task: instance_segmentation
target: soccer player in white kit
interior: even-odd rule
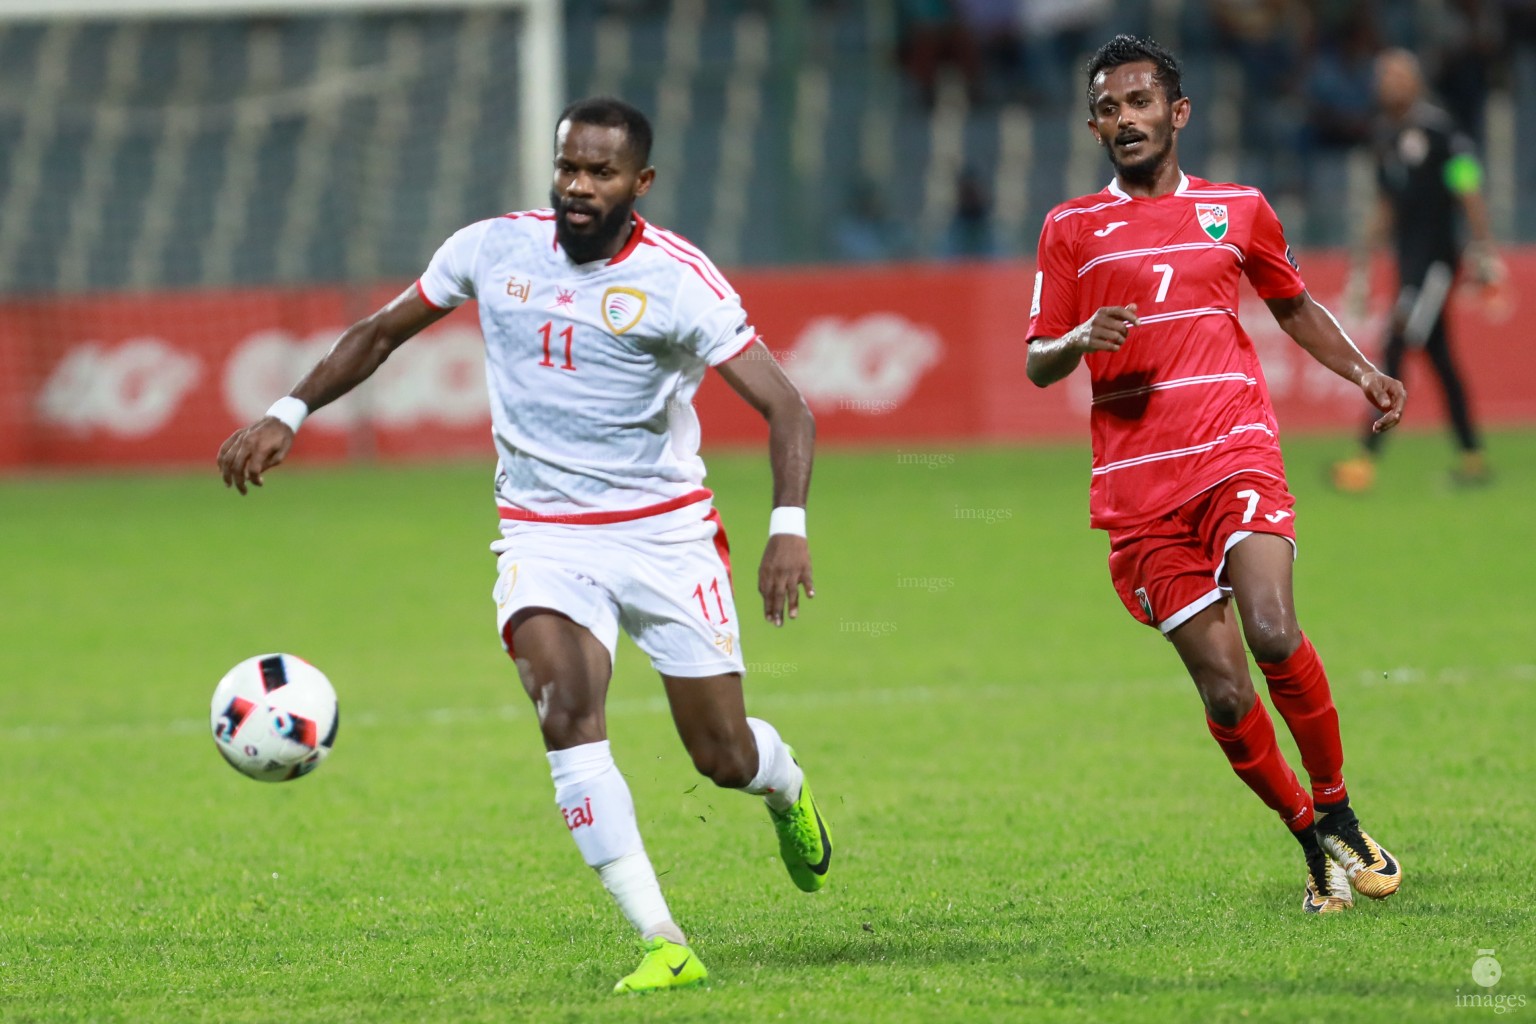
[[[776,626],[797,615],[799,591],[814,595],[804,513],[812,466],[814,422],[803,400],[751,327],[735,292],[703,253],[678,236],[647,223],[632,208],[651,186],[651,127],[641,112],[617,99],[597,98],[571,104],[557,123],[552,209],[520,212],[471,224],[448,239],[413,286],[344,333],[329,353],[266,416],[229,437],[218,454],[224,481],[244,494],[285,457],[305,416],[366,380],[394,349],[471,297],[479,300],[497,456],[496,495],[501,517],[496,601],[498,630],[537,711],[561,816],[578,848],[643,940],[645,957],[614,991],[645,991],[703,982],[708,974],[669,912],[638,831],[631,794],[610,753],[603,709],[620,627],[631,636],[661,674],[677,729],[697,769],[718,785],[764,796],[791,879],[805,892],[823,887],[833,850],[829,832],[792,751],[768,722],[746,716],[741,681],[743,666],[725,535],[706,488],[692,399],[709,365],[768,420],[775,503],[758,579],[766,618]]]

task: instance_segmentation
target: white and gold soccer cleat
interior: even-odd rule
[[[1355,891],[1372,899],[1385,899],[1397,891],[1403,878],[1399,861],[1363,831],[1354,812],[1346,807],[1342,810],[1325,816],[1317,825],[1319,842],[1331,860],[1343,869]]]
[[[1353,898],[1348,880],[1343,869],[1337,864],[1319,847],[1314,847],[1307,855],[1307,874],[1302,908],[1305,913],[1312,914],[1337,913],[1353,907]]]

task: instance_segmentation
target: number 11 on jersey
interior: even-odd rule
[[[542,338],[542,349],[543,357],[538,365],[546,367],[552,367],[556,366],[551,357],[551,344],[554,333],[554,326],[552,321],[545,323],[538,331]],[[560,369],[573,371],[577,369],[572,361],[572,349],[574,337],[574,325],[568,325],[558,333],[564,344],[564,362],[560,365]]]

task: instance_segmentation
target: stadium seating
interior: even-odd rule
[[[0,25],[0,292],[11,294],[400,279],[416,273],[441,239],[462,224],[517,202],[517,15],[478,11],[259,19],[64,21]],[[565,8],[570,93],[619,92],[654,114],[660,177],[645,209],[731,265],[859,258],[838,243],[851,218],[879,217],[884,257],[966,255],[949,237],[960,172],[972,169],[991,208],[990,256],[1031,254],[1041,217],[1057,199],[1100,186],[1108,173],[1082,126],[1080,105],[1003,92],[976,103],[953,81],[926,104],[896,68],[894,4],[808,0],[789,24],[794,5],[703,0],[572,0]],[[1172,33],[1187,46],[1188,91],[1200,98],[1202,115],[1184,137],[1184,163],[1213,177],[1241,176],[1271,190],[1298,242],[1340,243],[1350,161],[1329,164],[1330,172],[1298,175],[1285,145],[1254,146],[1239,135],[1247,101],[1232,56],[1220,52],[1195,3],[1147,5],[1121,0],[1115,26]],[[1510,104],[1516,136],[1503,171],[1512,193],[1536,172],[1536,113]],[[1510,67],[1515,88],[1536,82],[1536,58],[1522,51]],[[1536,235],[1529,210],[1517,230]],[[1151,10],[1176,13],[1150,25]]]

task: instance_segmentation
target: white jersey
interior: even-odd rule
[[[477,222],[457,232],[438,250],[416,286],[424,302],[449,309],[475,297],[484,337],[494,436],[499,458],[496,492],[503,519],[589,523],[611,522],[654,514],[710,497],[699,452],[700,427],[691,403],[706,368],[729,360],[757,339],[734,290],[698,248],[636,216],[628,242],[613,259],[576,265],[556,242],[554,212],[538,209]]]

